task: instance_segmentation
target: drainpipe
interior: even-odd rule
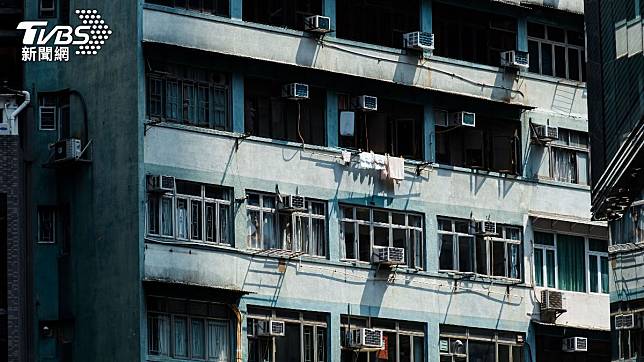
[[[18,128],[16,122],[16,118],[19,113],[30,103],[30,93],[27,91],[20,91],[24,96],[25,98],[22,104],[13,112],[9,115],[9,121],[11,133],[13,135],[18,135]]]

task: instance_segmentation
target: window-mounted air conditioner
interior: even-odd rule
[[[635,329],[640,327],[640,320],[636,314],[632,313],[626,314],[620,314],[615,316],[615,329],[618,330],[631,329]]]
[[[310,16],[305,18],[305,30],[310,32],[323,33],[327,33],[331,31],[331,21],[330,17],[323,16],[319,15]]]
[[[435,126],[444,127],[448,127],[449,125],[449,114],[447,111],[443,110],[435,110],[434,113]]]
[[[500,52],[501,60],[501,65],[505,67],[516,68],[521,69],[525,69],[529,68],[529,53],[524,51],[512,50],[508,51]]]
[[[359,329],[351,330],[347,335],[347,339],[348,347],[354,349],[363,351],[380,350],[384,348],[383,330],[364,328]]]
[[[547,125],[533,125],[533,137],[537,139],[542,142],[547,142],[555,140],[558,140],[558,127],[554,127]]]
[[[147,175],[147,191],[152,192],[159,192],[164,193],[169,192],[173,192],[175,187],[175,178],[171,176],[159,175]]]
[[[354,106],[357,110],[366,111],[377,111],[378,101],[377,97],[373,96],[366,95],[362,95],[354,98]]]
[[[583,337],[571,337],[563,339],[562,344],[562,350],[565,352],[586,352],[588,349],[588,342],[587,338]]]
[[[472,112],[461,111],[459,112],[454,112],[450,114],[449,119],[449,125],[454,126],[461,126],[476,127],[476,114]]]
[[[563,305],[563,300],[562,293],[558,291],[550,290],[541,290],[541,299],[540,310],[543,312],[556,312],[564,310]]]
[[[373,264],[390,265],[399,265],[405,263],[405,249],[397,247],[386,247],[374,246],[373,259]]]
[[[257,321],[256,330],[256,336],[270,336],[272,337],[277,336],[285,336],[285,324],[283,321],[271,320],[261,320]]]
[[[53,146],[54,150],[54,160],[55,162],[75,160],[79,159],[81,156],[81,140],[74,138],[70,138],[56,142]]]
[[[282,200],[279,204],[279,209],[286,211],[305,211],[306,209],[305,199],[304,196],[296,195],[281,195]]]
[[[293,100],[301,100],[309,98],[309,87],[307,84],[299,83],[291,83],[289,84],[285,84],[282,88],[282,97],[287,98]]]
[[[481,235],[489,236],[498,235],[497,230],[497,224],[494,222],[487,220],[476,221],[476,234]]]
[[[434,50],[434,34],[426,32],[417,31],[403,34],[403,44],[405,48],[419,50]]]

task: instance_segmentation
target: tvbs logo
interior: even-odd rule
[[[64,61],[69,61],[71,47],[75,55],[85,56],[97,54],[113,32],[97,10],[76,10],[75,13],[82,24],[75,27],[67,25],[58,25],[48,30],[48,21],[26,21],[19,23],[17,30],[24,30],[22,54],[22,60],[26,62],[41,61],[55,62]]]

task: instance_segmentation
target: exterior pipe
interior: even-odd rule
[[[9,117],[10,126],[11,134],[14,135],[18,135],[18,128],[16,122],[16,118],[19,113],[30,103],[30,93],[27,91],[20,91],[24,96],[25,98],[23,102]]]

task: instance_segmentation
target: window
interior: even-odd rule
[[[438,218],[439,264],[439,271],[457,271],[463,273],[471,273],[515,279],[521,279],[521,264],[522,257],[521,228],[517,227],[497,225],[498,237],[486,237],[474,235],[470,220]]]
[[[326,202],[306,198],[306,211],[280,211],[280,204],[276,195],[250,192],[247,195],[248,227],[249,247],[257,249],[283,249],[318,256],[326,256]]]
[[[337,37],[362,42],[391,47],[402,48],[402,37],[404,33],[420,30],[420,2],[416,0],[409,1],[379,0],[371,1],[338,1],[336,5],[337,31]]]
[[[339,143],[340,147],[370,151],[380,154],[388,154],[409,159],[423,160],[423,125],[424,121],[422,105],[412,104],[378,98],[378,110],[374,112],[355,112],[352,106],[352,96],[345,94],[339,94],[338,99],[339,117],[343,112],[354,112],[354,118],[353,135],[348,136],[339,134]],[[343,127],[338,127],[341,131]]]
[[[525,334],[521,333],[510,332],[445,325],[441,325],[439,341],[440,362],[455,362],[476,361],[499,362],[524,362],[524,356],[523,344],[517,343],[519,335],[525,340]]]
[[[245,130],[255,136],[319,145],[324,145],[326,132],[325,125],[325,90],[309,86],[309,99],[298,101],[290,100],[281,96],[282,83],[265,79],[245,78]]]
[[[341,315],[341,340],[342,346],[347,346],[347,332],[359,328],[372,328],[382,330],[384,339],[384,349],[379,351],[356,353],[352,350],[343,348],[341,352],[341,362],[379,362],[383,361],[400,362],[422,362],[426,361],[425,352],[425,324],[420,322],[400,321],[368,317],[353,316]]]
[[[52,18],[56,17],[56,5],[57,1],[55,0],[39,0],[39,18]]]
[[[536,231],[534,235],[534,253],[535,285],[542,287],[555,288],[568,291],[583,292],[595,292],[608,293],[608,274],[607,241],[570,235],[541,232]],[[588,283],[589,289],[585,290]]]
[[[179,180],[176,180],[176,192],[172,194],[160,194],[148,193],[147,231],[150,236],[170,237],[178,239],[232,245],[232,223],[231,190],[221,187]]]
[[[230,361],[231,322],[232,316],[225,305],[221,304],[182,299],[152,296],[148,296],[147,305],[148,311],[147,315],[148,329],[147,333],[148,343],[148,355],[165,356],[185,360],[204,360],[222,362]]]
[[[493,119],[477,114],[476,127],[465,127],[461,126],[449,127],[436,127],[436,158],[439,163],[456,166],[515,174],[521,174],[521,161],[520,122],[514,121]]]
[[[248,362],[275,362],[286,361],[293,362],[297,361],[306,362],[326,362],[328,357],[327,348],[328,335],[327,324],[327,315],[321,313],[274,309],[270,309],[248,306],[247,328],[248,342]],[[266,337],[257,334],[257,325],[270,319],[277,320],[285,322],[285,336],[276,338]]]
[[[610,223],[611,242],[615,244],[644,242],[644,200],[639,200],[632,203],[630,207],[626,209],[622,217],[615,220]]]
[[[608,261],[607,242],[603,240],[593,239],[588,239],[588,275],[589,291],[595,293],[609,293],[608,286]]]
[[[57,120],[56,116],[57,114],[57,98],[52,95],[41,95],[39,103],[39,110],[40,130],[56,130]]]
[[[351,206],[341,204],[340,224],[340,234],[341,245],[344,249],[342,253],[345,259],[371,262],[374,246],[405,248],[405,262],[408,267],[422,269],[424,265],[423,230],[423,216],[419,214]]]
[[[56,240],[56,211],[55,207],[51,206],[39,206],[37,210],[38,218],[37,217],[38,225],[38,243],[54,243]]]
[[[39,95],[39,119],[40,123],[39,128],[41,130],[58,130],[58,140],[67,139],[71,137],[70,101],[69,93],[43,93]]]
[[[613,350],[614,360],[636,361],[641,359],[644,354],[644,334],[641,329],[623,329],[619,330],[615,329],[615,316],[611,316],[612,328],[613,333],[617,335],[617,346]],[[641,313],[635,313],[635,319],[641,319]],[[633,313],[634,312],[620,312],[619,314]]]
[[[559,139],[549,144],[550,160],[550,173],[552,178],[557,181],[587,185],[589,184],[589,164],[590,166],[588,135],[585,133],[559,128]]]
[[[492,13],[485,13],[444,4],[436,3],[433,8],[433,16],[434,22],[433,29],[436,41],[440,45],[436,47],[435,54],[440,56],[495,66],[500,66],[500,52],[517,49],[517,42],[516,38],[517,24],[515,19]]]
[[[275,0],[271,1],[259,0],[243,0],[243,20],[246,21],[300,30],[304,30],[304,18],[313,15],[322,15],[322,0]]]
[[[174,7],[198,12],[228,17],[229,15],[229,0],[146,0],[147,3],[156,4],[170,7]]]
[[[568,30],[552,26],[528,22],[528,45],[530,57],[530,62],[529,71],[535,73],[573,80],[580,81],[586,81],[585,58],[585,37],[583,31]]]
[[[147,73],[147,115],[151,118],[157,118],[164,121],[220,130],[230,130],[229,109],[229,90],[228,77],[223,74],[201,69],[169,64],[151,64],[154,70]]]

